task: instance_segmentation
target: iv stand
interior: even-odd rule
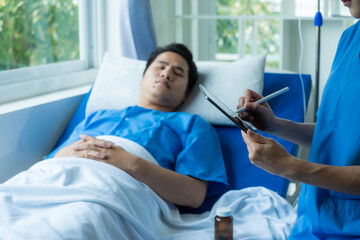
[[[320,70],[319,72],[320,66],[320,52],[321,32],[321,27],[323,23],[323,20],[322,15],[320,11],[320,0],[318,0],[318,11],[315,16],[314,23],[315,28],[316,26],[316,60],[315,85],[315,97],[314,116],[314,121],[315,123],[317,118],[316,115],[319,104],[319,86],[320,78],[319,80]]]

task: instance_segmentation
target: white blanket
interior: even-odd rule
[[[206,212],[202,214],[180,214],[175,206],[166,202],[158,196],[148,187],[119,169],[105,163],[82,158],[57,158],[39,162],[28,170],[19,174],[0,186],[0,239],[95,239],[150,239],[214,239],[214,215],[217,207],[228,206],[232,208],[234,220],[234,239],[286,239],[296,218],[296,214],[291,205],[275,193],[262,187],[227,192],[216,203],[210,212]],[[104,137],[124,147],[128,151],[133,153],[137,152],[146,159],[153,161],[151,155],[138,145],[126,140]]]

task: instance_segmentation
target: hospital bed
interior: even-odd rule
[[[33,167],[29,173],[21,175],[5,186],[0,186],[0,192],[13,193],[20,193],[24,200],[18,200],[21,207],[17,209],[15,215],[18,216],[23,209],[29,208],[26,216],[36,215],[35,218],[24,217],[24,221],[9,228],[0,227],[0,238],[12,236],[15,240],[25,236],[37,236],[41,239],[42,234],[56,239],[56,233],[62,237],[71,236],[77,239],[125,239],[130,235],[135,239],[144,239],[140,236],[147,236],[146,239],[208,239],[213,233],[212,221],[217,207],[226,205],[231,207],[234,212],[234,235],[241,238],[248,236],[268,237],[278,239],[286,239],[296,218],[295,212],[285,199],[289,181],[283,178],[268,173],[252,165],[249,160],[246,147],[241,137],[240,129],[230,125],[214,125],[220,140],[226,167],[229,185],[228,191],[224,194],[207,198],[202,206],[197,210],[185,208],[181,209],[182,215],[170,204],[166,203],[154,194],[147,187],[132,180],[125,174],[120,174],[109,165],[90,160],[82,161],[86,167],[71,166],[78,160],[68,161],[66,168],[60,168],[55,164],[63,159],[42,161]],[[286,86],[290,88],[289,92],[269,101],[270,105],[277,116],[299,122],[304,121],[303,103],[307,104],[311,88],[311,80],[310,75],[303,74],[301,80],[298,74],[290,73],[279,73],[266,71],[264,75],[263,82],[263,95],[267,95]],[[77,124],[85,118],[87,104],[91,93],[91,89],[84,97],[55,146],[54,149],[67,139]],[[44,186],[32,189],[26,186],[37,174],[47,174],[52,178]],[[296,156],[299,148],[293,143],[271,136],[281,143],[292,155]],[[8,213],[13,211],[11,197],[1,198],[0,211]],[[138,187],[131,187],[135,190],[122,189],[121,183],[116,182],[119,175]],[[20,224],[26,224],[26,218],[33,223],[42,227],[36,231],[27,230]],[[151,231],[141,228],[144,224],[135,220],[140,218],[153,227]],[[2,213],[0,217],[0,222],[12,221],[17,220]],[[119,205],[120,200],[125,197],[142,196],[131,201],[125,201],[124,205]],[[97,173],[97,168],[105,168],[106,175]],[[65,227],[73,228],[77,231],[69,230]],[[269,138],[269,134],[261,133]],[[150,193],[150,198],[144,195]],[[42,213],[43,208],[47,210]],[[115,193],[114,197],[111,192]]]
[[[241,130],[235,126],[221,125],[214,125],[220,140],[226,167],[229,184],[229,190],[242,189],[247,187],[262,186],[274,191],[285,198],[288,190],[289,181],[281,177],[269,173],[252,165],[249,160],[246,146],[241,137]],[[288,72],[281,72],[275,69],[270,69],[264,73],[263,83],[264,83],[262,95],[265,96],[287,86],[290,88],[289,92],[268,101],[273,111],[278,117],[288,119],[297,122],[304,122],[304,111],[303,105],[308,103],[311,90],[311,75],[306,74],[302,74],[300,79],[299,74]],[[91,89],[84,97],[82,101],[59,139],[54,147],[54,149],[67,139],[77,124],[84,119],[86,105],[91,92]],[[285,147],[288,152],[295,156],[298,154],[298,146],[288,141],[266,133],[261,134],[267,137],[272,137]],[[194,212],[201,212],[209,210],[212,205],[221,195],[217,195],[206,200],[202,207],[201,207]],[[185,212],[189,211],[193,212],[195,210],[181,209]]]

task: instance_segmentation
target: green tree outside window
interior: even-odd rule
[[[279,48],[280,38],[280,21],[276,19],[272,19],[270,20],[258,21],[258,28],[253,30],[253,20],[246,20],[244,24],[245,54],[249,56],[252,52],[252,37],[253,31],[257,31],[257,45],[256,54],[267,54],[270,56],[279,56],[280,52]],[[217,0],[216,1],[216,14],[220,16],[242,16],[253,15],[257,16],[274,15],[280,15],[280,8],[281,0]],[[239,28],[239,24],[237,20],[220,19],[216,21],[216,53],[227,53],[238,54],[238,38],[240,37]],[[268,57],[267,65],[273,67],[278,67],[279,63],[278,60],[272,60]]]
[[[0,0],[0,71],[64,61],[79,59],[79,37],[78,0],[73,0]]]

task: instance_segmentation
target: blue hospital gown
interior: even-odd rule
[[[340,166],[360,165],[360,105],[358,97],[360,96],[360,20],[357,23],[345,31],[341,37],[328,81],[324,90],[317,121],[310,152],[309,160],[316,163]],[[299,199],[298,218],[291,235],[289,239],[360,239],[360,196],[350,195],[332,191],[305,184],[303,183]]]
[[[125,138],[134,141],[142,146],[156,159],[160,166],[171,170],[209,182],[208,187],[207,197],[222,193],[226,190],[227,184],[227,178],[224,161],[222,155],[220,143],[215,129],[207,122],[197,115],[180,112],[172,112],[168,113],[160,111],[148,109],[137,106],[133,106],[120,110],[102,110],[94,112],[86,118],[75,128],[73,132],[67,140],[51,153],[48,157],[53,157],[58,150],[80,139],[81,133],[95,137],[101,135],[112,135]]]

